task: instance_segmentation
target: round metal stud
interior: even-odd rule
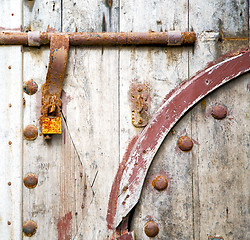
[[[145,234],[149,237],[155,237],[159,232],[159,228],[157,224],[153,221],[149,221],[145,224],[144,228]]]
[[[193,145],[193,143],[191,139],[187,136],[182,136],[178,139],[177,146],[183,151],[190,151],[192,149]]]
[[[36,222],[32,221],[33,220],[30,220],[26,221],[23,225],[23,232],[25,236],[29,237],[33,236],[36,232],[37,226]]]
[[[167,188],[168,184],[167,178],[165,176],[161,175],[159,176],[157,176],[153,179],[152,184],[152,185],[156,190],[161,191]]]
[[[27,125],[24,130],[24,137],[28,140],[34,140],[37,138],[38,132],[38,128],[37,130],[36,126],[32,125]]]
[[[227,115],[227,109],[222,105],[217,105],[213,107],[212,110],[211,114],[215,119],[219,120],[224,119]]]
[[[32,173],[28,173],[24,178],[23,183],[24,181],[24,185],[28,188],[31,189],[36,187],[38,183],[38,178],[36,174]]]
[[[38,89],[38,87],[37,83],[33,80],[32,79],[24,83],[23,88],[24,92],[29,95],[32,95],[36,93]]]

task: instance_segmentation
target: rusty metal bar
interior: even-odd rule
[[[126,33],[122,32],[118,33],[112,32],[103,32],[99,33],[89,32],[82,32],[56,33],[62,35],[67,35],[69,38],[69,44],[73,46],[91,46],[95,45],[104,46],[131,45],[166,45],[171,46],[186,45],[190,45],[195,43],[196,37],[196,32],[188,32],[171,31],[167,32],[130,32]],[[53,33],[45,32],[41,32],[31,31],[27,33],[0,32],[0,45],[21,45],[32,46],[49,45]]]

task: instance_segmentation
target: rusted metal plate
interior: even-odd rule
[[[208,94],[229,81],[249,71],[250,69],[250,51],[246,49],[220,59],[221,62],[212,63],[209,67],[175,89],[165,97],[166,101],[155,114],[136,142],[126,162],[121,179],[115,180],[114,185],[119,184],[120,188],[119,194],[115,196],[112,195],[113,200],[110,199],[109,209],[108,210],[108,225],[115,227],[119,225],[124,217],[128,215],[128,214],[138,201],[140,196],[142,187],[146,174],[155,154],[163,141],[165,137],[174,125],[191,107]],[[109,216],[112,211],[113,215]],[[117,201],[117,205],[113,203]]]
[[[147,125],[148,124],[149,100],[150,99],[149,92],[149,88],[146,84],[138,83],[133,83],[131,87],[130,92],[131,104],[132,120],[132,124],[136,127],[143,127]]]
[[[62,129],[61,124],[62,126],[62,121],[61,117],[45,117],[43,118],[42,119],[42,133],[45,134],[60,134],[62,133]]]
[[[50,57],[48,70],[47,74],[46,81],[42,88],[42,99],[41,116],[42,132],[46,138],[50,137],[46,135],[55,134],[61,134],[61,118],[60,120],[61,112],[61,94],[64,76],[68,57],[69,45],[69,36],[65,35],[61,35],[53,33],[51,37],[50,52]]]

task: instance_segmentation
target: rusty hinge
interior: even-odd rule
[[[46,139],[50,139],[52,134],[61,134],[62,131],[61,126],[62,119],[61,118],[61,94],[64,76],[68,57],[69,45],[69,36],[65,35],[55,34],[55,33],[51,36],[50,49],[50,54],[49,65],[47,74],[46,81],[42,88],[42,99],[41,116],[40,120],[43,134]]]

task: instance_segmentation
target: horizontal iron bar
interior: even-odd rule
[[[168,32],[130,32],[126,33],[122,32],[117,33],[113,32],[103,32],[99,33],[89,32],[83,32],[56,33],[57,34],[68,35],[70,45],[75,46],[92,46],[96,45],[103,46],[130,45],[166,45],[170,46],[185,45],[190,45],[195,43],[196,37],[196,32],[186,32],[170,31]],[[0,45],[19,45],[36,46],[47,45],[50,43],[51,37],[55,33],[30,31],[26,33],[18,32],[0,32]]]

